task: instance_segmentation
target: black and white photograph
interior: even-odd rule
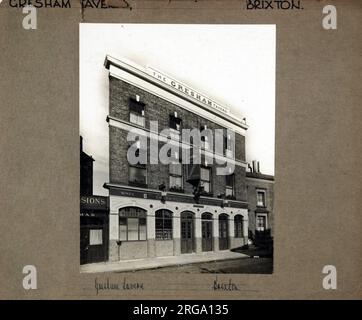
[[[81,23],[79,28],[80,104],[80,273],[115,272],[269,274],[273,273],[273,240],[276,233],[274,221],[279,212],[274,212],[276,25],[217,24],[211,25],[175,24],[123,24]]]
[[[108,311],[111,303],[117,312],[128,319],[215,316],[234,319],[248,311],[270,316],[270,300],[341,300],[361,298],[362,260],[361,217],[359,206],[361,199],[361,124],[362,44],[361,40],[362,0],[309,1],[305,0],[162,0],[53,0],[0,0],[0,22],[3,26],[1,72],[1,201],[0,300],[19,300],[42,300],[91,301],[90,309],[81,302],[82,314]],[[250,305],[251,300],[266,300],[266,308]],[[100,303],[113,299],[104,309]]]

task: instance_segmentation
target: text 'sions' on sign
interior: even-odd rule
[[[80,199],[80,203],[81,209],[89,209],[93,210],[100,209],[107,210],[109,207],[109,202],[107,197],[97,196],[81,196]]]

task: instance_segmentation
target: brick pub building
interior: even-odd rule
[[[105,66],[109,71],[109,114],[107,118],[109,129],[109,181],[103,185],[109,190],[109,261],[116,261],[149,257],[168,256],[224,250],[242,246],[248,239],[248,211],[246,182],[245,137],[247,126],[244,122],[232,115],[228,109],[169,76],[150,68],[145,68],[108,56],[105,60]],[[178,135],[182,129],[228,129],[235,133],[235,148],[226,147],[222,154],[215,152],[206,139],[202,142],[201,155],[211,154],[212,158],[227,159],[235,165],[235,170],[229,175],[216,175],[216,162],[211,164],[203,159],[201,165],[189,165],[182,162],[182,150],[173,156],[180,162],[171,164],[151,164],[149,151],[147,164],[131,165],[126,156],[131,143],[126,140],[128,132],[135,129],[148,140],[160,137],[160,131],[169,128],[172,135]],[[199,182],[200,192],[196,195],[190,180],[193,174]],[[150,121],[158,121],[158,132],[153,132],[150,127]],[[186,142],[181,141],[181,148],[187,148]],[[158,141],[160,147],[166,142]],[[227,134],[225,140],[230,138]]]

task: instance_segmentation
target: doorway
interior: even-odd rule
[[[194,214],[191,212],[186,211],[181,213],[181,252],[182,254],[187,253],[192,253],[194,250]]]
[[[213,249],[213,227],[212,214],[210,213],[203,213],[201,217],[202,221],[202,251],[212,251]]]
[[[105,215],[101,215],[97,217],[81,217],[80,234],[80,264],[83,264],[107,261],[108,257],[108,222]]]
[[[219,250],[225,250],[229,249],[229,226],[228,215],[226,214],[220,214],[219,219]]]

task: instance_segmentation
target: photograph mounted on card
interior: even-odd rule
[[[80,259],[82,273],[110,272],[235,273],[273,273],[274,164],[276,25],[226,25],[92,24],[82,23],[80,27],[80,102],[81,176]],[[110,206],[90,206],[85,197],[106,198]]]

